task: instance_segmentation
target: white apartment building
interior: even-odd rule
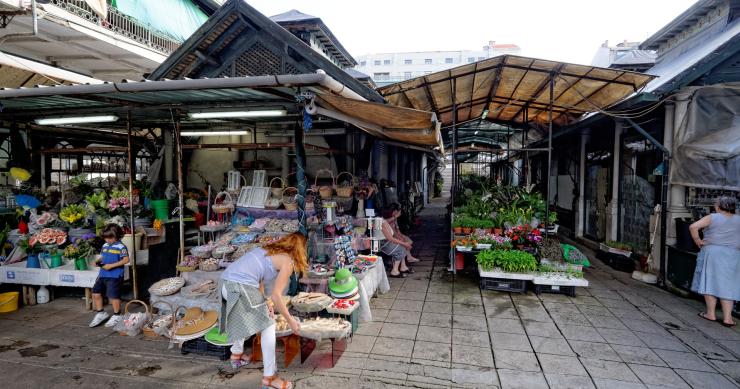
[[[358,64],[355,69],[371,77],[374,82],[379,86],[385,85],[417,77],[493,57],[506,54],[517,54],[521,53],[521,48],[514,44],[498,44],[494,41],[490,41],[480,50],[439,51],[417,52],[383,53],[369,54],[356,57]]]

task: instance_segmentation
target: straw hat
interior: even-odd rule
[[[330,291],[333,296],[346,295],[354,290],[358,288],[358,281],[347,268],[342,268],[337,271],[334,277],[330,278],[328,285]]]
[[[196,307],[187,310],[182,320],[181,321],[184,325],[175,331],[175,336],[188,336],[208,330],[216,324],[218,320],[218,312],[212,311],[203,312],[200,308]]]

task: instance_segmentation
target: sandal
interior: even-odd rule
[[[727,323],[726,323],[723,321],[721,321],[721,325],[725,327],[730,328],[734,327],[738,324],[737,323],[733,321],[731,324]],[[719,319],[718,320],[719,322]]]
[[[390,274],[387,276],[394,278],[407,278],[407,277],[406,273],[402,272],[400,272],[400,273],[396,275]]]
[[[416,272],[412,269],[414,268],[409,267],[407,270],[403,271],[401,271],[401,273],[406,274],[413,274]]]
[[[263,377],[262,384],[262,389],[293,389],[293,383],[282,379],[276,375],[267,377]],[[276,386],[272,384],[276,379],[280,379],[282,382],[281,386]]]
[[[708,321],[715,322],[720,321],[721,323],[721,320],[716,318],[717,319],[711,319],[707,317],[705,312],[701,312],[697,314],[699,315],[698,316]]]
[[[251,357],[247,356],[245,359],[246,354],[242,353],[243,354],[233,354],[230,359],[230,363],[231,367],[233,370],[237,370],[243,366],[248,366],[251,362]],[[236,356],[239,358],[234,358]]]

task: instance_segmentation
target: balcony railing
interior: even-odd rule
[[[145,45],[154,50],[164,54],[168,55],[175,51],[181,44],[178,40],[162,32],[155,30],[131,17],[122,13],[113,7],[108,7],[108,14],[107,18],[102,18],[82,0],[51,0],[50,3],[101,27]]]

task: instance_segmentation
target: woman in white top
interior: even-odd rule
[[[270,244],[251,250],[229,266],[222,274],[221,279],[223,300],[221,312],[221,330],[227,332],[229,341],[234,343],[231,349],[232,355],[231,364],[235,369],[250,362],[244,355],[243,348],[244,341],[253,335],[260,333],[264,368],[262,387],[288,389],[293,388],[293,384],[278,377],[276,373],[275,345],[276,345],[274,314],[275,310],[283,315],[294,334],[299,334],[300,326],[298,322],[289,312],[281,295],[288,285],[291,274],[295,271],[305,273],[308,269],[306,246],[306,239],[302,234],[294,233]]]

